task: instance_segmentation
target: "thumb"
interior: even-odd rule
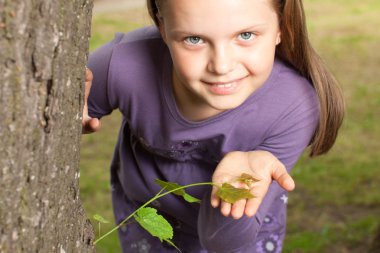
[[[100,120],[96,118],[92,118],[88,117],[85,121],[82,121],[82,133],[85,134],[91,133],[95,132],[99,130],[101,126],[101,124]]]
[[[277,164],[277,165],[273,171],[272,174],[272,178],[277,181],[279,185],[283,188],[288,191],[290,191],[294,190],[295,186],[295,183],[293,179],[287,171],[284,165],[280,164]]]
[[[90,122],[89,123],[89,124],[91,128],[94,132],[99,130],[101,126],[100,120],[97,118],[91,118]]]

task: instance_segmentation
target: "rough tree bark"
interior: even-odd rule
[[[94,252],[92,228],[84,213],[79,196],[79,148],[81,132],[81,110],[83,101],[84,68],[87,56],[93,0],[0,0],[0,177],[0,253],[32,252],[37,253]]]

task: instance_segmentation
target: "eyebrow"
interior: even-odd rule
[[[246,31],[255,30],[255,29],[264,27],[268,25],[269,24],[265,22],[263,23],[259,23],[252,26],[247,27],[242,29],[237,33],[240,33]]]
[[[174,29],[169,32],[172,34],[179,35],[183,35],[200,36],[204,36],[200,33],[189,31],[185,29],[184,30],[178,29]],[[237,31],[236,33],[238,34],[246,31],[250,31],[253,30],[267,26],[267,23],[259,23],[254,25],[246,27]]]

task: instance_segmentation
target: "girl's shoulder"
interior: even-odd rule
[[[94,76],[92,90],[97,89],[93,87],[98,87],[99,92],[95,94],[101,94],[106,93],[108,99],[107,103],[113,106],[111,108],[118,108],[123,112],[128,112],[131,104],[137,100],[132,97],[149,97],[152,101],[157,98],[156,94],[158,94],[162,77],[161,70],[170,63],[164,57],[167,52],[165,44],[162,39],[158,30],[156,27],[145,27],[126,33],[117,33],[113,39],[93,52],[89,55],[88,66],[92,71]],[[147,94],[147,90],[152,91]],[[153,94],[156,97],[152,98]],[[132,107],[137,109],[137,106]]]
[[[244,111],[254,112],[248,115],[247,120],[254,121],[263,128],[268,128],[269,125],[279,125],[275,123],[281,119],[294,117],[297,118],[300,113],[306,111],[313,111],[313,114],[318,115],[319,104],[317,95],[311,81],[304,77],[296,70],[291,66],[285,62],[276,58],[272,72],[264,85],[251,96],[243,108]],[[258,123],[256,120],[261,119]]]
[[[258,106],[261,108],[271,108],[272,111],[279,112],[295,104],[310,103],[315,103],[317,100],[316,92],[312,84],[312,82],[303,76],[290,65],[280,59],[276,58],[273,67],[272,71],[266,82],[256,91],[251,96],[245,105],[249,107],[254,106]]]
[[[138,54],[144,54],[145,51],[151,53],[155,51],[149,50],[149,48],[155,48],[153,49],[161,48],[165,45],[159,32],[157,28],[153,26],[147,26],[131,31],[127,33],[116,33],[113,39],[99,47],[95,51],[90,54],[89,60],[90,64],[92,61],[99,62],[103,62],[105,65],[109,65],[107,63],[113,56],[115,51],[119,53],[128,50],[130,59],[134,56],[138,56]],[[132,54],[129,52],[135,52]]]
[[[148,26],[140,28],[134,30],[127,33],[116,33],[113,42],[115,44],[131,43],[136,42],[140,42],[158,39],[158,40],[162,40],[159,30],[154,26]]]
[[[272,75],[275,75],[273,88],[279,92],[279,96],[287,94],[284,96],[290,99],[304,96],[306,94],[316,94],[315,90],[311,81],[305,77],[300,74],[296,69],[289,64],[280,59],[276,58],[273,69]]]
[[[127,33],[116,33],[111,45],[110,56],[111,66],[113,67],[118,66],[124,68],[130,69],[134,74],[141,73],[142,65],[144,70],[157,70],[162,64],[167,51],[166,46],[156,26],[146,26]]]

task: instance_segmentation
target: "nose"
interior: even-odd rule
[[[209,62],[207,67],[209,72],[214,73],[212,74],[222,75],[226,74],[230,72],[234,69],[236,61],[234,56],[233,49],[231,46],[227,45],[219,45],[214,47],[213,46],[210,56]]]

